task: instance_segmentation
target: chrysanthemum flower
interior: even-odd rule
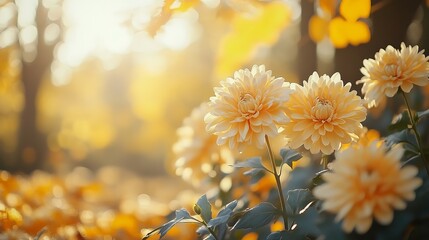
[[[203,179],[210,175],[213,170],[213,165],[232,164],[233,162],[233,157],[230,151],[227,147],[221,147],[216,144],[216,136],[208,133],[205,129],[204,115],[208,113],[209,108],[208,103],[202,103],[199,107],[194,109],[189,117],[185,118],[182,126],[176,131],[179,139],[173,146],[173,151],[178,157],[175,162],[176,174],[195,185],[199,185]]]
[[[334,150],[338,150],[342,144],[349,143],[353,140],[357,140],[360,133],[363,127],[361,123],[366,117],[366,109],[363,105],[363,100],[356,93],[356,91],[350,91],[351,87],[350,83],[344,85],[339,73],[336,73],[330,77],[326,75],[320,76],[315,72],[309,77],[308,81],[304,81],[303,86],[296,84],[292,84],[291,87],[294,91],[290,96],[290,100],[285,104],[285,111],[290,120],[284,127],[284,132],[289,141],[288,145],[292,148],[297,148],[303,145],[314,154],[321,152],[325,154],[331,154]]]
[[[332,168],[333,172],[326,172],[322,177],[326,182],[313,190],[313,193],[316,198],[323,200],[322,209],[335,214],[337,221],[343,220],[342,225],[343,230],[348,233],[355,229],[358,233],[362,234],[368,231],[371,226],[374,218],[380,224],[387,225],[393,221],[394,210],[400,210],[406,208],[406,201],[411,201],[415,199],[415,189],[422,184],[422,180],[416,177],[418,171],[417,167],[410,165],[401,168],[400,160],[404,151],[400,145],[397,145],[388,152],[384,144],[375,141],[369,145],[360,145],[357,147],[352,147],[336,153],[336,159],[332,164]]]
[[[271,71],[266,71],[264,65],[258,66],[254,65],[251,70],[247,69],[241,70],[235,72],[233,78],[228,78],[224,81],[221,81],[221,87],[214,88],[215,96],[211,97],[211,111],[206,115],[205,120],[208,131],[217,135],[217,143],[220,145],[228,143],[231,149],[235,149],[245,144],[254,144],[259,148],[263,148],[265,141],[265,134],[271,137],[278,134],[278,130],[277,125],[287,122],[287,118],[284,112],[284,104],[288,99],[290,90],[283,78],[277,78],[273,77]]]
[[[374,107],[379,105],[379,103],[386,97],[392,97],[397,93],[399,86],[403,91],[408,93],[412,89],[413,85],[424,86],[429,83],[429,57],[425,57],[424,50],[419,52],[418,46],[410,47],[402,43],[400,51],[389,45],[386,49],[382,49],[377,53],[375,55],[375,59],[365,59],[363,62],[364,67],[361,68],[361,71],[364,76],[356,83],[363,83],[362,92],[368,102],[368,107]]]

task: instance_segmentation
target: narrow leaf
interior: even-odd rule
[[[272,204],[267,202],[264,202],[246,211],[244,214],[237,222],[232,228],[233,229],[255,229],[263,226],[271,222],[275,218],[280,215],[280,211],[273,205]]]
[[[212,216],[211,206],[208,200],[206,195],[202,195],[198,200],[196,204],[201,208],[201,213],[200,215],[205,222],[207,223],[211,220]]]
[[[159,233],[161,238],[175,225],[183,220],[192,219],[189,213],[186,209],[183,208],[175,211],[176,218],[164,224],[160,229]]]
[[[179,220],[174,219],[164,224],[161,228],[159,232],[160,235],[160,239],[166,235],[164,234],[168,234],[167,233],[173,226],[179,222],[180,222],[181,219]]]
[[[177,209],[175,213],[176,215],[175,219],[190,219],[191,217],[189,213],[186,209],[182,208],[183,209],[178,210]]]
[[[213,237],[215,236],[212,236],[211,234],[207,236],[202,240],[217,240]]]
[[[279,240],[296,239],[305,239],[303,236],[294,231],[284,231],[284,230],[282,231],[274,232],[267,236],[266,240]]]
[[[257,169],[253,168],[253,169],[248,170],[243,173],[243,175],[248,176],[255,176],[264,171],[263,169]]]
[[[403,112],[397,115],[393,118],[392,123],[388,126],[388,130],[391,131],[400,131],[406,129],[408,129],[411,124],[408,112],[407,111],[403,111]],[[417,120],[416,117],[417,116],[414,116],[414,120]]]
[[[233,167],[240,168],[248,168],[259,169],[269,171],[269,170],[262,165],[261,158],[259,157],[253,157],[255,158],[251,158],[244,161],[242,161],[233,165]]]
[[[226,224],[228,221],[234,209],[237,205],[237,200],[234,200],[226,205],[218,214],[216,218],[211,219],[208,223],[208,227],[215,227],[222,224]]]
[[[203,225],[199,227],[196,231],[197,234],[199,234],[197,235],[201,237],[206,235],[210,233],[207,228],[208,227],[206,227]]]
[[[302,158],[302,155],[296,151],[295,150],[287,149],[281,149],[280,154],[283,160],[282,164],[286,163],[291,169],[293,165],[293,162],[298,160]]]
[[[417,116],[419,120],[420,118],[429,116],[429,109],[427,109],[427,110],[419,112],[417,112]]]
[[[289,191],[288,190],[286,203],[290,206],[291,209],[293,214],[299,214],[313,199],[311,194],[309,190],[307,189],[295,189]]]
[[[391,147],[396,144],[400,143],[404,143],[404,148],[407,149],[414,149],[414,153],[419,151],[417,148],[417,143],[413,134],[407,129],[406,129],[399,132],[386,136],[385,141],[387,147]]]

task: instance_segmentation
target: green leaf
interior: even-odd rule
[[[388,135],[385,139],[386,145],[387,147],[391,147],[396,144],[400,143],[404,143],[403,147],[407,150],[409,150],[415,152],[419,152],[418,148],[417,147],[417,143],[415,139],[415,136],[407,129]]]
[[[210,233],[207,228],[208,227],[206,227],[203,225],[199,227],[196,231],[196,233],[197,233],[199,237],[206,236],[204,235],[210,234]]]
[[[172,220],[164,224],[159,231],[160,237],[160,239],[165,236],[170,229],[179,222],[181,221],[179,220],[173,219],[175,220]]]
[[[294,230],[303,236],[319,236],[321,232],[317,225],[317,222],[319,214],[316,207],[315,208],[315,204],[312,204],[312,205],[304,210],[298,215],[294,216],[295,224],[296,222],[297,226]]]
[[[274,232],[267,236],[266,240],[278,240],[295,239],[304,239],[303,236],[299,235],[297,232],[293,231],[287,231],[283,230],[283,231]]]
[[[304,189],[309,188],[312,184],[311,180],[314,175],[321,170],[321,168],[320,164],[315,164],[305,167],[297,167],[290,172],[288,177],[287,184],[283,189],[284,193],[287,193],[287,191],[297,189]]]
[[[291,149],[281,149],[280,152],[280,154],[282,158],[283,159],[282,164],[286,163],[291,169],[293,165],[293,162],[298,160],[302,158],[302,155],[296,151]]]
[[[222,224],[226,224],[228,221],[233,211],[237,205],[237,200],[234,200],[226,205],[218,214],[217,216],[209,221],[207,225],[211,228]]]
[[[429,115],[429,109],[427,109],[427,110],[419,112],[417,112],[417,116],[419,120],[420,119],[423,117],[428,117]]]
[[[310,207],[300,214],[294,216],[294,223],[296,226],[292,229],[294,230],[286,231],[275,232],[271,234],[266,238],[267,240],[298,239],[314,239],[321,234],[319,229],[316,224],[318,217],[318,212],[314,206],[310,206]],[[325,238],[328,239],[337,239],[335,238]]]
[[[411,126],[411,124],[408,112],[406,110],[401,113],[395,116],[392,121],[391,125],[388,126],[388,130],[391,131],[400,131],[405,129],[409,129],[409,126]],[[414,116],[414,120],[417,120],[416,116]]]
[[[288,221],[288,226],[290,229],[294,223],[296,219],[296,218],[301,212],[303,210],[310,204],[313,199],[312,195],[308,189],[296,189],[292,190],[287,191],[286,207],[288,216],[289,216]]]
[[[250,176],[255,176],[262,172],[263,171],[265,170],[263,169],[258,169],[255,168],[251,169],[247,171],[244,172],[243,175]]]
[[[175,225],[183,220],[189,219],[193,219],[192,218],[189,213],[186,209],[183,208],[179,210],[176,210],[175,215],[175,219],[174,219],[166,223],[161,227],[159,231],[160,237],[161,238]]]
[[[324,239],[335,239],[337,240],[346,239],[346,235],[343,230],[341,226],[342,222],[339,222],[335,221],[335,215],[327,213],[322,213],[319,218],[320,218],[318,222],[317,220],[318,225],[318,229],[319,228]]]
[[[251,158],[244,161],[242,161],[233,165],[233,167],[240,168],[251,168],[256,169],[265,170],[270,172],[270,170],[269,170],[262,165],[261,158],[259,157],[253,157],[255,158]]]
[[[287,194],[286,204],[289,205],[289,206],[292,211],[291,213],[288,212],[288,214],[298,214],[310,203],[313,199],[311,192],[307,189],[295,189],[293,190],[289,190]]]
[[[312,180],[312,185],[310,186],[310,190],[314,189],[313,188],[322,184],[325,182],[322,177],[322,176],[325,172],[329,172],[327,171],[329,170],[325,169],[321,171],[317,173],[316,173]]]
[[[275,206],[268,202],[263,202],[250,209],[246,210],[244,214],[231,229],[256,229],[265,225],[271,222],[277,217],[281,215],[281,213]]]
[[[215,236],[212,236],[211,234],[207,236],[202,240],[217,240],[213,237]]]
[[[208,200],[206,195],[205,194],[199,198],[196,204],[197,205],[199,206],[201,210],[201,214],[199,214],[206,223],[207,223],[211,220],[212,216],[211,206]]]

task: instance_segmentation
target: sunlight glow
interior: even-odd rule
[[[198,19],[198,14],[194,9],[179,15],[175,15],[172,19],[163,26],[158,34],[155,39],[159,41],[164,44],[168,48],[175,50],[181,50],[186,48],[200,36],[201,32],[197,21]]]
[[[154,17],[160,14],[164,1],[152,0],[141,1],[137,0],[94,0],[90,1],[82,0],[65,0],[62,7],[63,15],[62,21],[65,27],[62,36],[62,42],[56,46],[55,51],[56,62],[52,68],[52,82],[56,85],[63,85],[69,82],[66,78],[69,74],[70,70],[77,67],[89,58],[95,58],[101,60],[103,67],[107,70],[113,69],[119,65],[124,55],[135,52],[150,60],[151,65],[157,65],[157,69],[162,69],[165,61],[161,59],[155,60],[156,56],[167,57],[159,52],[165,49],[176,51],[183,50],[200,37],[202,30],[198,21],[199,15],[195,10],[191,9],[185,12],[175,13],[170,18],[159,30],[155,37],[150,36],[146,31],[147,26],[151,23]],[[48,41],[55,40],[57,33],[57,28],[53,25],[44,33]],[[57,77],[64,79],[53,79]]]
[[[127,52],[131,41],[131,32],[124,24],[125,18],[119,14],[127,6],[120,1],[108,0],[110,1],[96,0],[92,1],[78,0],[66,0],[64,3],[64,18],[63,23],[67,26],[62,47],[58,52],[60,61],[72,66],[77,66],[86,58],[91,55],[99,55],[106,51],[116,53],[123,53]]]

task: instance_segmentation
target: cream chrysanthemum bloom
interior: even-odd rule
[[[362,91],[368,103],[368,107],[376,107],[386,97],[392,97],[397,93],[399,86],[403,91],[408,93],[412,89],[413,85],[424,86],[429,84],[429,57],[425,57],[424,50],[419,52],[418,46],[410,47],[402,43],[400,51],[389,45],[386,50],[382,49],[377,53],[375,55],[375,59],[365,59],[363,62],[364,67],[361,68],[361,71],[364,76],[356,83],[363,83]]]
[[[278,134],[278,129],[277,125],[287,123],[287,118],[284,112],[284,103],[288,100],[290,91],[288,82],[287,84],[283,78],[277,78],[273,77],[271,71],[266,71],[264,65],[258,66],[254,65],[251,70],[247,69],[241,70],[235,72],[233,78],[228,78],[221,82],[221,87],[214,88],[215,96],[210,98],[211,111],[206,115],[205,120],[207,124],[206,130],[217,135],[217,143],[220,145],[228,143],[231,149],[235,149],[244,144],[254,144],[259,148],[263,148],[265,141],[265,135],[271,137]]]
[[[190,116],[184,119],[183,124],[177,131],[179,139],[173,146],[173,151],[178,158],[175,161],[175,171],[178,176],[182,176],[183,179],[197,186],[201,184],[202,180],[213,174],[213,165],[217,165],[221,166],[227,164],[233,164],[234,158],[230,150],[226,147],[221,147],[216,144],[216,136],[208,133],[205,129],[204,115],[209,111],[208,103],[202,103],[201,105],[193,110]]]
[[[336,153],[336,159],[332,164],[332,172],[327,172],[321,176],[326,182],[313,190],[314,197],[323,200],[322,209],[335,214],[337,221],[343,220],[342,225],[343,230],[348,233],[355,229],[358,233],[362,234],[368,231],[371,226],[374,218],[380,224],[386,225],[392,222],[393,218],[394,210],[406,209],[406,201],[411,201],[415,199],[415,190],[422,184],[422,180],[416,176],[418,172],[417,167],[410,165],[401,168],[401,164],[400,160],[403,154],[404,150],[400,145],[396,145],[389,152],[381,141],[375,141],[368,145],[360,145],[357,147],[352,147]]]
[[[295,149],[303,145],[314,154],[321,152],[325,154],[330,154],[334,151],[339,149],[342,144],[357,140],[360,133],[363,127],[361,123],[366,119],[366,109],[363,105],[363,100],[357,95],[356,91],[350,91],[351,87],[350,83],[344,85],[339,73],[336,73],[330,77],[326,75],[320,76],[315,71],[307,81],[303,81],[303,86],[296,84],[292,84],[291,87],[294,92],[290,95],[290,99],[285,105],[285,111],[290,120],[284,127],[284,133],[289,140],[288,145]]]

